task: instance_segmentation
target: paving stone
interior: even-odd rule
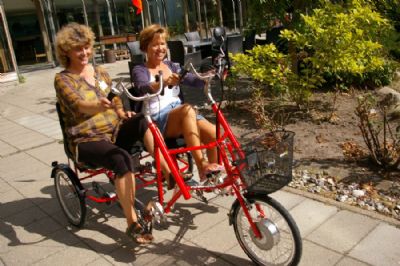
[[[52,128],[61,132],[60,126],[59,122],[51,119],[44,116],[38,115],[29,115],[31,116],[22,117],[14,121],[17,123],[21,125],[34,131],[39,132],[49,137],[50,135],[47,134],[47,132],[51,131]]]
[[[112,264],[108,261],[105,259],[101,257],[85,265],[88,266],[110,266],[114,264]]]
[[[11,216],[9,216],[5,218],[3,218],[8,224],[12,224],[15,228],[15,226],[25,227],[33,223],[37,222],[45,217],[46,217],[46,215],[42,210],[35,206],[33,206],[26,209]]]
[[[335,265],[338,266],[368,266],[369,264],[362,262],[359,261],[348,257],[344,257]]]
[[[372,219],[365,219],[365,216],[354,213],[345,210],[337,213],[319,227],[309,235],[307,237],[308,240],[341,253],[347,253],[352,248],[374,228],[376,227],[379,221]]]
[[[47,261],[47,257],[63,249],[59,247],[57,248],[53,248],[43,247],[32,245],[19,245],[11,248],[10,251],[6,253],[1,255],[1,258],[5,265],[32,266],[36,261],[46,262],[42,260],[44,259]],[[38,263],[42,266],[44,264]],[[55,265],[57,264],[52,264]]]
[[[278,190],[280,191],[275,192],[269,195],[283,205],[287,210],[290,210],[291,209],[305,200],[305,198],[301,196],[294,194],[289,193],[282,190]]]
[[[37,261],[34,265],[38,265],[42,266],[46,265],[53,266],[58,264],[61,262],[67,262],[68,265],[85,265],[97,259],[101,258],[101,256],[82,243],[67,247],[49,256],[44,260]]]
[[[395,265],[399,264],[400,260],[400,229],[390,225],[383,223],[381,223],[356,246],[349,252],[349,256],[350,256],[364,262],[374,265],[384,266],[385,265]]]
[[[47,165],[50,166],[53,161],[57,161],[60,163],[67,163],[68,161],[64,151],[64,147],[62,143],[54,142],[52,143],[26,151],[26,153],[37,159]]]
[[[15,147],[4,142],[0,140],[0,158],[12,153],[14,153],[18,151]]]
[[[1,194],[0,195],[0,218],[4,218],[12,215],[19,212],[23,211],[23,210],[34,206],[32,202],[28,199],[26,199],[20,194],[13,189]]]
[[[247,266],[254,265],[254,264],[251,260],[245,253],[242,249],[239,244],[236,244],[234,247],[224,252],[225,254],[224,253],[221,257],[225,260],[233,264],[234,265]]]
[[[168,215],[168,220],[170,225],[169,230],[177,234],[181,238],[185,239],[190,240],[199,235],[204,233],[208,229],[214,226],[222,221],[226,219],[226,216],[221,216],[219,212],[221,208],[197,202],[193,204],[184,203],[184,204],[179,203],[175,204],[174,209],[172,213]],[[222,213],[225,211],[222,209]]]
[[[234,231],[233,226],[229,226],[228,218],[226,218],[219,223],[213,226],[212,227],[196,237],[191,239],[190,241],[199,246],[204,247],[211,252],[224,252],[230,249],[238,243]]]
[[[167,254],[172,250],[176,249],[180,247],[179,243],[175,243],[168,239],[164,239],[156,238],[154,243],[144,246],[138,245],[132,241],[122,246],[113,252],[109,254],[105,254],[104,258],[111,262],[114,265],[170,265],[162,263],[168,259]]]
[[[13,189],[15,188],[11,187],[9,183],[4,181],[1,178],[0,181],[0,193],[3,193],[8,191],[12,189]]]
[[[290,212],[294,219],[300,230],[301,236],[304,238],[311,232],[317,228],[323,223],[337,212],[337,208],[332,206],[327,205],[322,203],[307,199],[302,202],[291,210]]]
[[[197,246],[192,243],[188,241],[184,241],[177,246],[168,253],[168,256],[175,258],[168,261],[167,265],[220,265],[224,266],[225,265],[230,265],[228,262],[221,258],[222,253],[212,253],[208,251],[202,247]]]
[[[299,266],[307,266],[311,265],[316,266],[325,266],[336,265],[336,264],[342,257],[342,255],[326,248],[315,244],[309,241],[303,241],[303,253]]]
[[[23,182],[25,183],[16,189],[26,198],[31,200],[34,204],[39,205],[47,202],[56,200],[55,191],[55,187],[53,181],[50,177],[50,173],[51,172],[47,171],[42,174],[46,175],[45,179],[37,176],[38,180],[32,180],[28,182]],[[19,181],[15,181],[14,184]]]
[[[50,169],[49,167],[43,163],[24,153],[19,153],[0,159],[0,176],[9,182],[19,177],[24,176],[28,176],[37,172]]]

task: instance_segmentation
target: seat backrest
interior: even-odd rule
[[[72,159],[73,161],[73,156],[70,150],[69,149],[69,145],[67,136],[66,136],[64,119],[63,118],[63,114],[61,110],[60,104],[57,101],[56,105],[56,109],[58,116],[61,129],[63,137],[64,150],[68,158]]]
[[[135,41],[133,42],[127,42],[126,44],[130,53],[131,61],[134,65],[143,63],[145,61],[145,57],[143,53],[140,49],[140,43],[139,41]]]
[[[140,49],[140,42],[138,41],[134,41],[132,42],[127,42],[126,44],[130,53],[131,56],[139,54],[142,54],[142,51]]]
[[[185,50],[183,44],[184,43],[180,40],[169,40],[167,43],[168,47],[170,51],[170,59],[171,61],[179,63],[182,67],[185,63]]]
[[[198,70],[201,66],[203,59],[202,61],[202,56],[201,51],[196,51],[194,52],[185,54],[184,61],[184,65],[185,65],[189,62],[191,62],[196,69]]]
[[[241,35],[229,35],[227,36],[226,47],[226,51],[229,53],[235,54],[238,53],[243,53],[243,36]]]
[[[199,41],[201,40],[199,32],[195,31],[191,31],[193,32],[185,32],[184,35],[187,41]]]

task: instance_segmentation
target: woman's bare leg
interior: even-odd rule
[[[150,130],[149,128],[145,133],[143,141],[145,146],[147,150],[153,157],[154,159],[154,139]],[[165,160],[163,155],[160,152],[160,165],[163,176],[168,179],[169,177],[170,171],[168,166]],[[169,179],[168,182],[169,184]]]
[[[121,177],[117,177],[114,181],[115,186],[117,195],[127,221],[127,227],[131,226],[135,222],[137,222],[137,218],[136,213],[134,208],[135,192],[135,177],[132,172],[128,172]],[[148,242],[152,240],[152,235],[144,235],[135,239],[139,242],[144,243]]]
[[[168,118],[165,134],[166,137],[176,138],[183,134],[187,147],[199,146],[201,144],[200,139],[200,134],[197,125],[196,116],[196,112],[190,105],[184,104],[174,109],[169,113]],[[194,159],[197,167],[201,175],[208,163],[204,158],[201,150],[193,150],[192,153]]]
[[[216,130],[215,125],[204,119],[200,119],[202,120],[197,120],[197,124],[200,132],[200,138],[202,143],[205,144],[216,141]],[[218,163],[217,150],[216,146],[215,147],[211,149],[207,149],[207,157],[209,162],[212,163]]]

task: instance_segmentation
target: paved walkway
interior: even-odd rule
[[[62,162],[67,161],[60,140],[62,138],[54,106],[55,102],[55,93],[53,87],[54,74],[61,69],[52,69],[25,73],[26,82],[20,85],[8,84],[0,84],[0,265],[114,265],[118,264],[147,265],[252,265],[249,260],[238,245],[233,230],[228,224],[227,215],[233,198],[227,197],[219,198],[207,205],[192,200],[176,204],[174,213],[169,216],[170,225],[168,230],[154,232],[155,240],[154,244],[143,247],[137,246],[124,236],[125,223],[122,213],[116,205],[89,204],[88,221],[83,229],[78,230],[69,226],[56,200],[53,182],[50,178],[51,162],[55,160]],[[285,190],[271,195],[283,204],[291,213],[299,226],[303,239],[304,250],[301,265],[400,265],[400,231],[392,221],[368,216],[337,205],[328,204]],[[105,65],[113,78],[128,77],[126,60]],[[140,194],[148,195],[153,191],[141,191]]]

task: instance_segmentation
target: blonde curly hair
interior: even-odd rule
[[[95,40],[95,36],[91,28],[85,25],[80,24],[73,22],[62,27],[62,29],[57,33],[56,38],[56,55],[57,59],[61,65],[65,68],[69,66],[70,61],[67,54],[72,48],[88,45],[93,48],[94,40]]]
[[[153,24],[144,28],[140,33],[139,39],[140,43],[140,47],[141,51],[146,52],[148,46],[153,39],[155,34],[160,33],[158,34],[164,35],[165,40],[168,40],[169,36],[169,34],[168,29],[157,24]]]

